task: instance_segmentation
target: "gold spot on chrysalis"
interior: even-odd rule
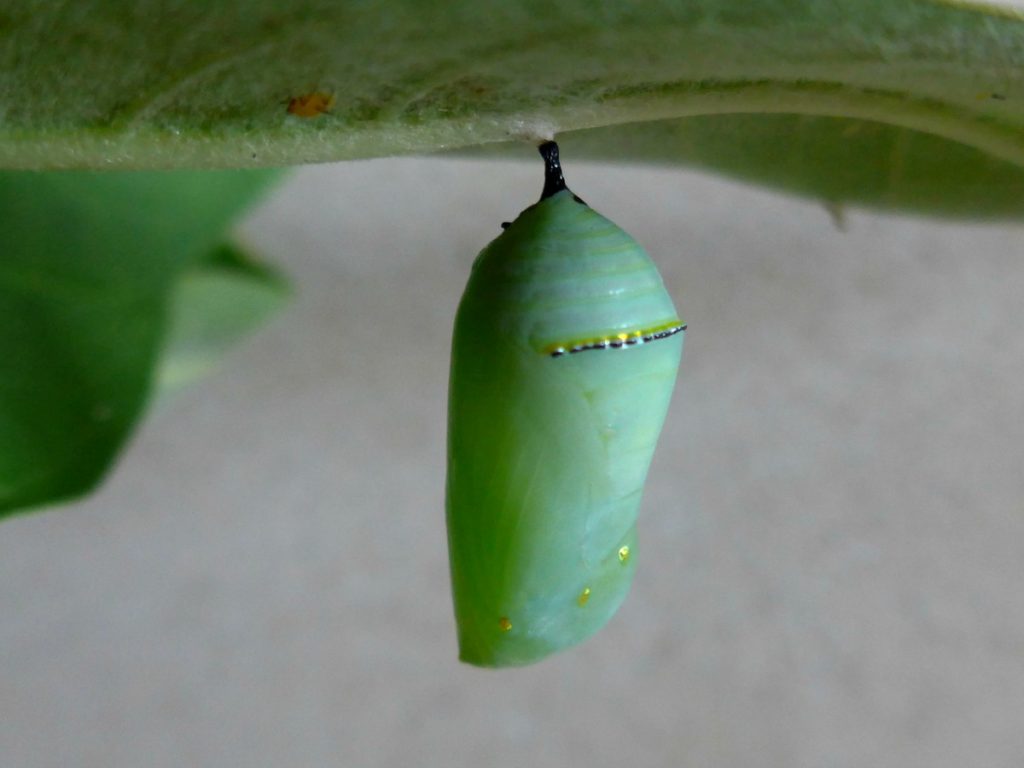
[[[498,622],[499,628],[504,632],[509,632],[512,628],[512,624],[508,617],[501,617]]]
[[[591,590],[589,587],[585,587],[580,594],[578,598],[578,603],[581,607],[586,605],[590,598]]]
[[[628,545],[623,545],[618,551],[618,558],[621,564],[626,564],[630,556],[630,549]]]

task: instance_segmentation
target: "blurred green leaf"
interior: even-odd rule
[[[130,432],[146,401],[163,338],[171,292],[182,272],[223,238],[228,222],[274,178],[275,172],[72,173],[7,173],[0,174],[0,227],[4,234],[4,251],[0,266],[0,355],[4,361],[0,371],[0,514],[71,497],[88,490],[97,482]]]
[[[173,393],[211,372],[230,349],[282,308],[288,296],[286,283],[277,273],[251,259],[237,247],[225,245],[219,248],[208,258],[187,270],[179,280],[174,290],[170,325],[158,371],[157,392],[161,396]]]

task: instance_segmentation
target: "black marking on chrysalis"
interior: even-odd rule
[[[562,191],[569,191],[565,181],[560,163],[558,144],[554,141],[547,141],[539,146],[538,150],[545,162],[545,183],[540,200],[542,201]],[[573,199],[577,202],[586,205],[584,201],[572,192]]]
[[[549,353],[551,358],[557,358],[567,354],[575,354],[586,351],[612,349],[619,349],[640,344],[650,343],[661,339],[665,339],[687,330],[687,324],[681,324],[660,331],[644,334],[640,336],[631,336],[626,339],[614,338],[603,339],[593,342],[578,344],[571,347],[557,347]]]
[[[504,230],[508,229],[511,225],[511,222],[501,222],[501,229]]]
[[[545,182],[541,197],[542,200],[568,189],[564,179],[559,157],[559,149],[557,143],[552,140],[539,145],[538,150],[545,162]]]

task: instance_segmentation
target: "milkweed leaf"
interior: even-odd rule
[[[616,0],[441,0],[427,8],[418,0],[387,0],[371,4],[346,0],[226,0],[217,4],[90,0],[71,4],[24,0],[0,11],[0,167],[248,167],[434,151],[586,129],[691,117],[704,121],[632,132],[644,158],[654,162],[687,162],[837,200],[865,198],[882,207],[912,204],[913,186],[889,195],[871,189],[862,176],[841,174],[829,181],[798,160],[799,170],[772,158],[800,156],[806,138],[834,143],[846,134],[827,121],[801,123],[794,115],[878,123],[941,138],[915,144],[914,153],[954,154],[949,182],[938,172],[919,209],[1018,216],[1019,205],[982,194],[973,206],[957,191],[958,165],[970,161],[956,144],[1003,162],[999,185],[1020,180],[1010,166],[1024,166],[1024,14],[1011,4],[918,0],[867,0],[854,4],[820,0],[678,0],[624,3]],[[848,142],[857,159],[899,174],[900,151],[887,154],[910,134],[898,132]],[[622,157],[618,141],[591,141],[588,154],[608,159]],[[741,146],[731,158],[722,151],[726,137]]]

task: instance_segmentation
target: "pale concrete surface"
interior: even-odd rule
[[[5,768],[241,766],[652,766],[830,768],[1008,768],[1024,764],[1024,229],[933,223],[852,212],[840,233],[822,208],[694,173],[579,165],[568,158],[568,179],[578,192],[649,246],[690,328],[678,388],[643,505],[638,580],[620,615],[591,642],[533,668],[495,673],[456,663],[443,524],[444,418],[449,336],[455,306],[474,254],[540,191],[540,165],[398,159],[304,170],[244,227],[246,237],[295,278],[298,297],[289,311],[233,355],[219,374],[162,406],[146,423],[103,492],[86,503],[0,524],[0,764]]]

